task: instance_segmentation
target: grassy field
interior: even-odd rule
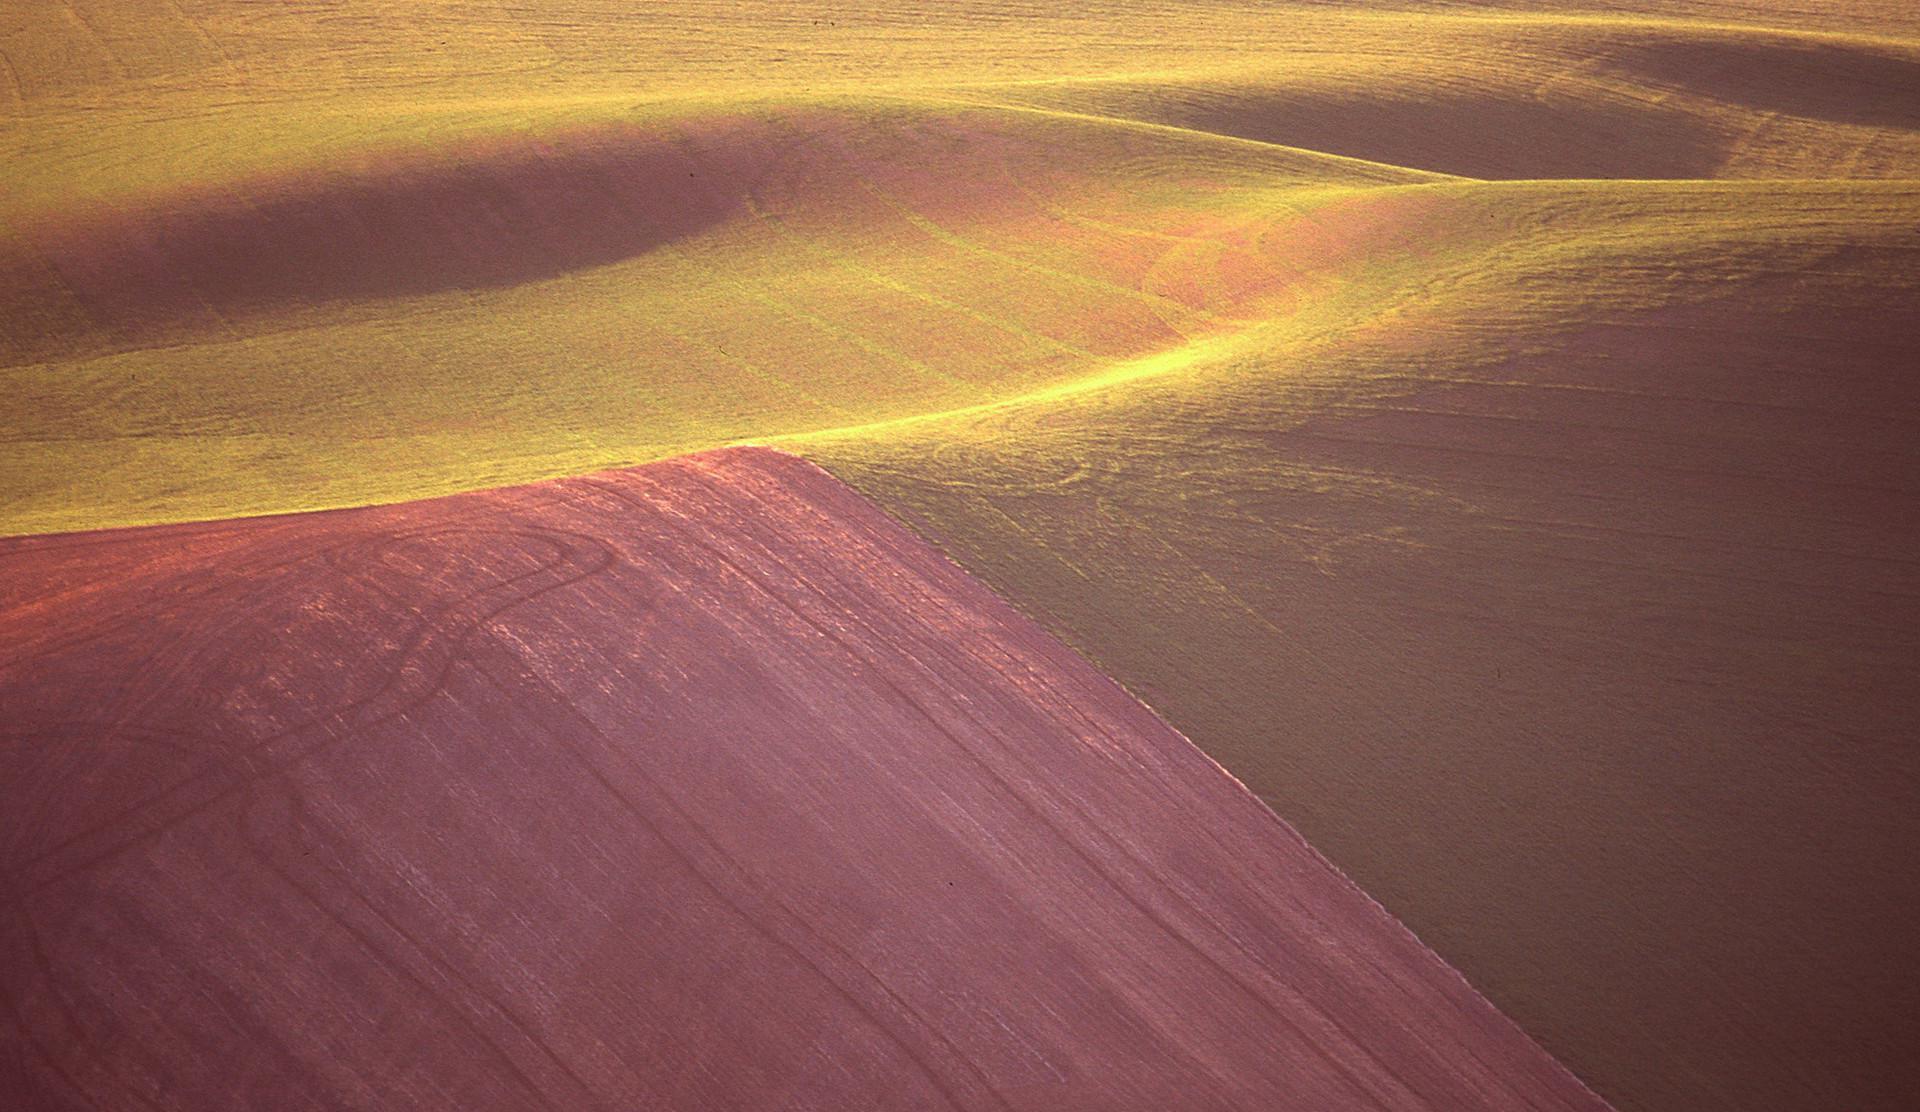
[[[1920,759],[1908,754],[1920,644],[1915,308],[1920,305],[1920,24],[1906,3],[1412,6],[1097,3],[1071,15],[1014,3],[846,10],[830,5],[456,5],[30,4],[1,15],[0,375],[0,531],[45,532],[402,500],[759,441],[810,457],[865,491],[1097,662],[1228,767],[1603,1095],[1630,1109],[1910,1107],[1920,1096],[1911,1045]]]
[[[39,532],[387,501],[642,461],[724,443],[890,421],[1196,362],[1223,341],[1269,330],[1340,329],[1390,306],[1369,297],[1400,268],[1457,269],[1502,235],[1417,222],[1432,203],[1393,192],[1443,173],[1481,178],[1899,178],[1920,163],[1912,90],[1920,49],[1870,8],[1830,29],[1749,25],[1756,11],[1712,5],[1637,18],[1505,9],[1382,15],[1329,5],[1250,11],[1234,4],[1100,6],[1070,18],[1016,5],[954,6],[938,15],[743,5],[552,5],[543,17],[489,4],[332,8],[74,3],[28,5],[0,18],[13,106],[0,124],[9,187],[0,200],[0,358],[15,402],[4,417],[2,531]],[[1583,238],[1684,240],[1711,210],[1668,221],[1643,187],[1607,195],[1493,194],[1543,251],[1581,250]],[[1801,207],[1767,199],[1785,238]],[[1738,234],[1750,202],[1730,197],[1723,216]]]
[[[6,263],[11,379],[23,402],[8,413],[10,527],[38,531],[392,500],[645,460],[736,439],[840,427],[957,408],[1095,376],[1263,321],[1295,299],[1304,276],[1282,271],[1256,247],[1351,188],[1423,176],[1217,137],[1026,110],[834,99],[673,111],[627,110],[419,154],[380,152],[353,166],[250,178],[240,190],[202,187],[110,211],[16,220]]]

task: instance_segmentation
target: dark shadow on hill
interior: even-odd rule
[[[739,177],[669,136],[624,126],[545,141],[526,138],[422,156],[366,160],[355,167],[257,179],[228,188],[169,197],[137,208],[96,213],[0,239],[0,361],[9,364],[124,349],[230,329],[279,310],[320,304],[505,287],[632,258],[724,220],[741,202]]]
[[[1619,54],[1619,67],[1646,79],[1759,110],[1850,125],[1920,130],[1920,57],[1843,43],[1793,39],[1771,40],[1749,39],[1737,41],[1669,40],[1626,47]]]
[[[1256,85],[1232,86],[1068,87],[1036,97],[1051,106],[1142,120],[1417,169],[1490,180],[1641,178],[1675,179],[1711,176],[1726,158],[1734,138],[1693,115],[1636,104],[1558,100],[1507,99],[1495,91],[1396,95],[1356,90],[1324,93]]]

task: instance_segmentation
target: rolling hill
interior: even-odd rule
[[[1087,392],[1069,403],[1012,404],[803,446],[1068,639],[1235,772],[1594,1085],[1624,1107],[1900,1107],[1920,1086],[1901,1049],[1913,1034],[1905,909],[1920,901],[1920,760],[1903,744],[1920,703],[1909,677],[1920,654],[1920,593],[1911,545],[1920,495],[1916,376],[1913,191],[1880,193],[1877,225],[1864,189],[1527,185],[1444,188],[1450,226],[1501,226],[1514,238],[1460,273],[1412,281],[1377,320],[1315,338],[1226,350],[1204,369]]]
[[[1920,20],[1901,2],[1358,4],[829,5],[377,4],[354,9],[191,0],[161,8],[74,0],[1,13],[0,372],[15,403],[0,415],[0,532],[27,534],[394,502],[758,442],[807,456],[854,485],[1106,671],[1234,773],[1596,1090],[1626,1109],[1908,1108],[1920,1101],[1913,1000],[1920,761],[1909,752],[1920,638],[1912,544],[1920,507],[1912,324],[1920,305]]]
[[[1208,758],[1045,633],[816,467],[763,450],[740,449],[619,472],[379,509],[4,541],[0,566],[14,591],[0,606],[6,913],[0,971],[9,1015],[0,1078],[14,1108],[637,1107],[967,1108],[1606,1108]]]

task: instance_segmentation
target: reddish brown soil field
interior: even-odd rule
[[[1599,1108],[1603,1105],[1230,777],[1121,690],[823,471],[771,451],[737,450],[600,476],[369,510],[7,541],[0,549],[0,700],[9,732],[0,751],[0,843],[6,886],[0,1086],[20,1108]]]

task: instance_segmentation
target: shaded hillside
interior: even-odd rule
[[[0,985],[11,1018],[0,1041],[0,1084],[20,1108],[422,1107],[1198,1108],[1601,1108],[1605,1107],[1206,757],[1059,644],[820,470],[766,451],[738,450],[617,473],[376,510],[5,542],[0,575],[27,590],[0,609],[6,917],[0,929]]]
[[[1318,43],[1250,55],[1215,71],[1090,78],[989,90],[981,95],[1130,119],[1138,119],[1451,174],[1490,179],[1589,178],[1901,178],[1920,174],[1920,51],[1911,40],[1611,20],[1580,23],[1539,17],[1507,22],[1437,21],[1428,36],[1395,42],[1386,33],[1397,24],[1380,21],[1381,41]]]
[[[1916,1098],[1912,909],[1920,904],[1920,760],[1907,741],[1920,714],[1920,571],[1912,552],[1920,511],[1920,347],[1907,323],[1916,304],[1914,196],[1903,188],[1543,185],[1425,187],[1398,195],[1462,240],[1492,237],[1482,253],[1427,256],[1429,267],[1354,296],[1384,308],[1370,322],[1337,329],[1278,328],[1173,375],[800,445],[909,521],[1138,694],[1238,775],[1597,1089],[1628,1108],[1907,1108]]]

